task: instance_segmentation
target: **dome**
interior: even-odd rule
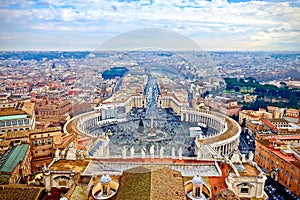
[[[194,176],[193,180],[192,178],[192,183],[195,184],[204,184],[204,182],[202,178],[198,175],[196,176]]]
[[[102,183],[107,183],[111,181],[111,179],[109,175],[104,174],[101,178],[100,181]]]

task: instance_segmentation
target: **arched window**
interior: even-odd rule
[[[200,187],[196,187],[195,190],[195,197],[201,197],[201,195],[200,190],[201,192]]]
[[[103,190],[102,194],[103,196],[107,196],[107,186],[103,186]]]

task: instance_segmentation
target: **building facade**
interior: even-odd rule
[[[30,132],[29,141],[31,147],[32,161],[31,160],[32,171],[37,172],[37,171],[41,171],[44,164],[48,164],[52,161],[55,154],[56,149],[62,142],[63,138],[63,134],[61,131],[61,127],[48,127],[50,128],[42,129],[37,129],[33,130]]]
[[[16,104],[12,104],[12,107],[9,107],[1,108],[0,117],[0,133],[4,133],[9,132],[21,130],[29,130],[34,129],[35,125],[35,120],[34,105],[33,103],[25,102],[21,102]]]
[[[256,149],[255,162],[269,173],[273,179],[277,181],[286,187],[300,198],[300,186],[299,182],[300,162],[300,148],[299,150],[300,136],[296,135],[287,136],[281,135],[279,136],[262,136],[257,139],[256,144]]]

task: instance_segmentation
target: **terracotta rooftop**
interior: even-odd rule
[[[273,122],[275,122],[288,123],[288,121],[282,118],[276,118],[272,119],[270,119],[268,120],[272,123]]]
[[[30,116],[32,116],[32,114],[34,110],[34,103],[24,102],[22,109],[23,110]]]
[[[273,130],[276,131],[278,130],[276,126],[272,124],[269,120],[265,119],[261,119],[262,124],[263,123]]]
[[[124,171],[121,178],[119,190],[116,196],[111,199],[115,200],[120,199],[137,199],[141,200],[156,199],[164,199],[181,200],[185,200],[186,198],[184,191],[182,177],[180,172],[171,169],[167,167],[160,168],[148,165],[150,166],[142,166],[127,170]]]
[[[290,154],[286,154],[279,150],[271,150],[272,154],[273,152],[274,154],[288,162],[290,162],[297,161],[297,160],[294,156]]]
[[[22,110],[13,108],[1,108],[0,111],[0,116],[4,116],[15,115],[19,115],[26,114],[26,112]]]
[[[268,138],[273,138],[281,140],[291,140],[300,139],[300,135],[299,134],[297,135],[276,135],[266,137]]]
[[[246,163],[248,164],[243,164],[243,165],[246,170],[245,172],[240,172],[239,170],[239,174],[242,176],[256,176],[260,173],[258,169],[254,166],[251,166],[253,165]]]
[[[78,173],[83,173],[86,168],[91,160],[84,160],[59,160],[53,164],[50,168],[50,170],[58,171],[60,170],[64,170],[68,171],[74,170]]]
[[[21,103],[20,103],[15,107],[5,108],[1,108],[0,111],[0,116],[4,116],[17,115],[27,114],[31,117],[34,109],[34,103],[24,102]]]
[[[28,138],[30,133],[26,130],[22,130],[24,131],[17,131],[11,132],[7,132],[6,139],[10,140],[8,139],[23,138]]]
[[[1,200],[23,199],[26,200],[36,200],[40,199],[45,195],[43,187],[33,187],[28,185],[12,184],[14,185],[1,185],[0,188],[0,194]]]
[[[225,189],[222,190],[218,192],[214,195],[214,199],[217,200],[223,200],[227,199],[234,200],[238,200],[240,199],[234,192],[230,190],[225,188]]]
[[[0,143],[0,147],[5,147],[10,146],[10,140],[1,140]]]

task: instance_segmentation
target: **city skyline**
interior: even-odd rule
[[[300,44],[300,20],[300,0],[284,1],[254,1],[240,0],[184,1],[171,1],[173,2],[123,0],[106,2],[100,1],[62,1],[58,0],[32,1],[17,1],[2,1],[0,7],[1,30],[0,37],[1,50],[93,50],[103,43],[118,35],[135,30],[151,28],[168,30],[182,35],[194,41],[204,50],[210,51],[227,50],[246,50],[298,51]],[[160,39],[160,34],[153,34],[153,41]],[[132,43],[138,42],[139,38],[133,38]]]

